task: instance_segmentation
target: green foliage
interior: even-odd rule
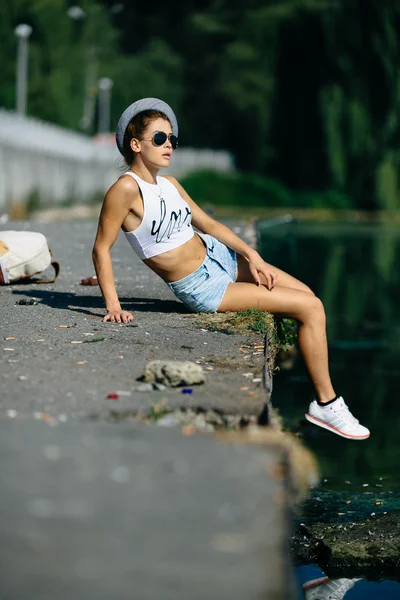
[[[186,190],[193,199],[203,205],[211,204],[217,206],[244,207],[314,208],[343,209],[351,209],[351,201],[345,194],[332,190],[317,192],[311,192],[297,193],[286,188],[283,184],[276,180],[252,173],[237,171],[229,173],[221,173],[209,170],[198,170],[181,179],[181,183]]]
[[[85,131],[91,134],[96,132],[97,94],[97,82],[100,77],[110,77],[114,82],[111,109],[111,125],[114,129],[121,112],[139,96],[152,96],[161,97],[172,104],[178,112],[182,93],[181,76],[182,57],[175,53],[167,41],[149,36],[144,47],[132,56],[125,56],[119,53],[119,35],[111,20],[111,14],[102,3],[96,0],[86,0],[80,3],[85,12],[85,17],[77,22],[67,15],[71,3],[66,0],[15,0],[0,4],[0,54],[8,58],[2,64],[0,76],[0,106],[10,109],[15,108],[15,80],[17,45],[14,29],[18,23],[25,22],[33,27],[29,43],[28,114],[73,129],[81,129],[84,112],[90,119]]]
[[[150,421],[155,422],[159,420],[167,415],[171,412],[171,409],[167,406],[165,401],[161,400],[160,402],[156,403],[151,406],[147,415],[147,419]]]
[[[231,320],[231,325],[243,326],[245,323],[246,329],[259,334],[268,334],[270,343],[274,346],[281,348],[285,350],[290,346],[296,344],[297,340],[297,335],[298,325],[296,320],[291,318],[272,317],[270,313],[257,309],[250,308],[242,311],[238,311]]]
[[[113,104],[114,108],[112,121],[115,126],[122,111],[135,100],[141,97],[160,97],[172,106],[178,114],[182,96],[182,57],[175,53],[167,42],[153,37],[135,56],[120,56],[118,60],[109,65],[108,72],[114,81],[113,96]],[[130,85],[133,80],[134,86]]]
[[[321,208],[332,209],[338,209],[347,210],[352,208],[353,204],[351,198],[344,193],[336,190],[328,190],[324,191],[300,192],[296,194],[296,206],[300,208],[306,208],[317,209]]]
[[[299,206],[340,208],[399,209],[400,179],[397,174],[400,157],[400,71],[397,64],[400,51],[400,3],[377,0],[365,0],[361,3],[321,0],[212,0],[206,4],[195,0],[171,6],[156,0],[150,5],[126,2],[120,15],[115,13],[115,0],[81,0],[86,17],[76,22],[68,16],[69,0],[15,0],[0,3],[0,54],[3,60],[0,75],[0,105],[11,110],[15,105],[15,79],[17,44],[13,28],[24,21],[32,26],[29,55],[28,114],[74,129],[80,129],[84,112],[89,118],[86,133],[95,133],[97,110],[97,78],[112,77],[111,128],[116,125],[119,115],[134,100],[143,96],[159,96],[171,104],[179,117],[181,146],[225,148],[235,155],[237,167],[248,174],[229,179],[216,190],[209,176],[194,187],[212,203],[239,206],[245,201],[256,206]]]
[[[247,309],[243,311],[237,311],[237,319],[245,319],[247,324],[248,329],[257,333],[262,334],[270,333],[271,329],[271,318],[269,314],[264,311],[256,309]]]
[[[230,173],[223,173],[207,170],[193,172],[180,180],[186,190],[196,201],[218,205],[231,206],[291,206],[292,196],[285,187],[278,182],[258,175],[245,173],[238,171]]]
[[[291,346],[296,344],[297,340],[298,324],[296,320],[291,318],[283,318],[275,317],[276,329],[277,342],[280,348],[287,350]]]

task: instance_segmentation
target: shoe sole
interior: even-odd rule
[[[314,588],[327,583],[331,581],[329,577],[325,576],[325,577],[318,578],[304,583],[301,588],[305,591],[307,591]]]
[[[305,416],[308,421],[316,425],[347,439],[351,439],[357,441],[366,439],[371,436],[369,432],[367,435],[360,436],[356,436],[348,434],[342,432],[338,429],[319,419],[307,413]]]

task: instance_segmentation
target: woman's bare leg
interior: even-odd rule
[[[287,273],[276,267],[267,263],[266,264],[278,274],[277,285],[307,292],[313,295],[315,294],[308,286]],[[236,281],[241,282],[255,283],[252,275],[249,269],[249,262],[242,256],[237,254],[238,268],[238,273]],[[266,284],[265,277],[260,273],[260,277],[261,283]]]
[[[237,282],[229,285],[217,312],[245,310],[249,308],[257,309],[281,316],[294,318],[299,322],[298,341],[300,351],[320,402],[327,402],[333,399],[336,395],[329,375],[325,312],[321,301],[314,295],[308,291],[277,285],[270,292],[265,285],[256,286],[255,283]]]

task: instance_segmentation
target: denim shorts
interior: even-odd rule
[[[194,272],[182,279],[175,282],[168,283],[168,285],[175,295],[189,308],[196,312],[215,313],[221,303],[226,290],[229,284],[236,281],[237,273],[237,260],[236,253],[210,235],[199,233],[206,247],[206,256],[203,262]]]

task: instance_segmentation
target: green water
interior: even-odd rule
[[[362,442],[349,441],[310,424],[304,418],[304,413],[314,394],[301,360],[298,356],[274,377],[273,404],[278,407],[287,425],[299,433],[318,458],[322,476],[321,484],[310,497],[304,506],[305,516],[331,518],[339,513],[354,514],[353,509],[363,514],[377,513],[400,508],[400,446],[399,437],[400,413],[399,401],[400,379],[400,309],[398,300],[400,292],[400,229],[390,224],[318,223],[295,222],[267,228],[260,224],[260,250],[265,260],[290,273],[310,286],[323,302],[326,310],[331,375],[336,392],[343,396],[357,418],[371,430],[371,438]]]

